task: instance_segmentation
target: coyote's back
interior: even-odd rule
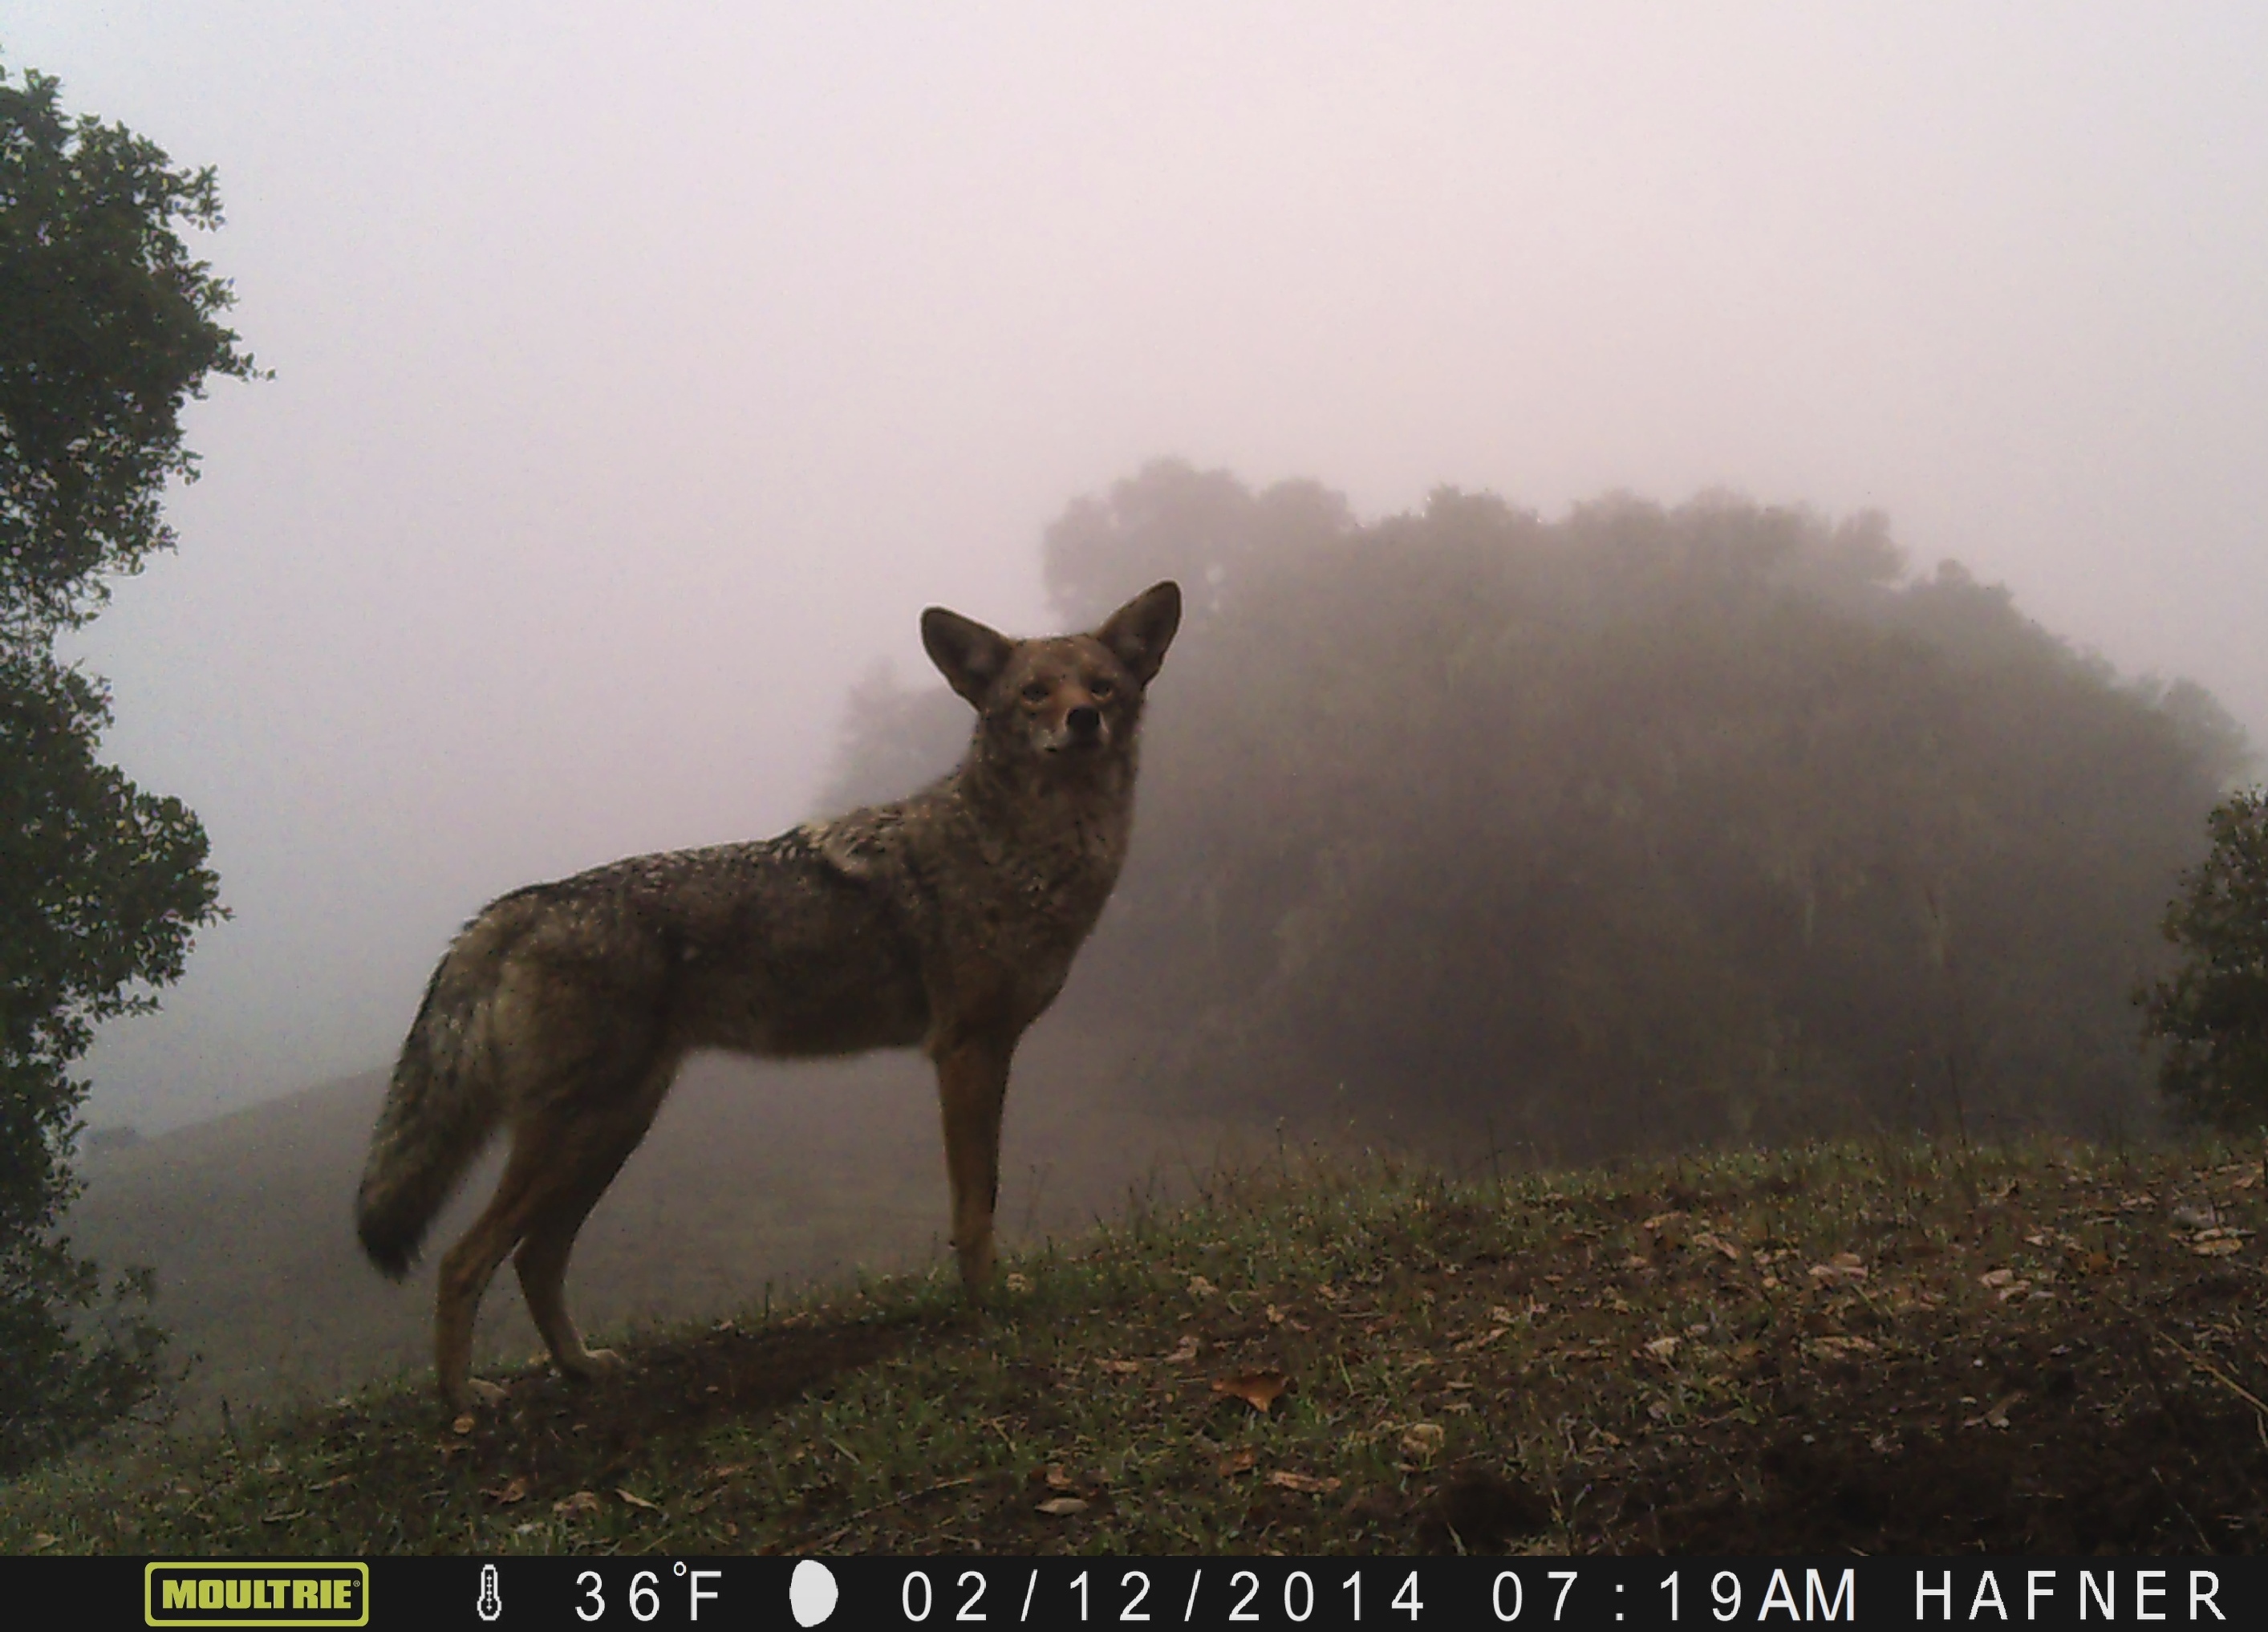
[[[490,1134],[509,1126],[512,1148],[495,1198],[441,1265],[435,1333],[439,1385],[453,1406],[498,1392],[468,1376],[473,1315],[496,1267],[512,1255],[532,1313],[563,1371],[588,1376],[615,1358],[585,1348],[563,1304],[563,1274],[577,1230],[650,1124],[687,1052],[710,1046],[777,1058],[922,1045],[939,1071],[956,1244],[965,1285],[978,1296],[990,1273],[1001,1104],[1015,1044],[1057,994],[1117,877],[1130,833],[1137,735],[1144,699],[1180,621],[1179,589],[1161,582],[1090,633],[1018,642],[940,608],[923,617],[924,645],[950,684],[978,711],[969,749],[954,772],[909,800],[806,825],[768,841],[636,858],[501,897],[467,926],[434,971],[375,1129],[357,1206],[364,1251],[390,1276],[406,1273],[431,1222]]]

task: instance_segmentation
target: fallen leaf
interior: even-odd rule
[[[1195,1360],[1198,1355],[1201,1346],[1198,1339],[1194,1334],[1185,1334],[1174,1352],[1166,1357],[1167,1363],[1186,1363]]]
[[[1217,1295],[1218,1288],[1207,1278],[1200,1274],[1190,1276],[1187,1289],[1192,1296],[1203,1297]]]
[[[571,1518],[600,1511],[601,1503],[593,1491],[584,1490],[575,1493],[554,1503],[553,1510],[556,1515]]]
[[[2027,1391],[2018,1389],[1973,1417],[1963,1420],[1963,1427],[1986,1426],[2005,1431],[2009,1426],[2008,1412],[2027,1397]]]
[[[1489,1311],[1491,1321],[1503,1325],[1510,1325],[1515,1323],[1519,1318],[1511,1309],[1504,1306],[1492,1306]]]
[[[1029,1293],[1032,1284],[1025,1274],[1012,1272],[1005,1277],[1005,1289],[1011,1293]]]
[[[1742,1249],[1712,1232],[1702,1232],[1693,1237],[1691,1245],[1716,1251],[1731,1261],[1739,1261],[1742,1256]]]
[[[1096,1362],[1099,1369],[1121,1375],[1130,1375],[1139,1372],[1143,1368],[1143,1362],[1137,1360],[1102,1359]]]
[[[1400,1447],[1404,1455],[1418,1458],[1430,1458],[1440,1450],[1446,1436],[1444,1429],[1436,1423],[1418,1422],[1408,1426],[1401,1436]]]
[[[707,1477],[711,1481],[721,1481],[747,1471],[753,1464],[742,1463],[713,1466],[709,1471]]]
[[[1989,1289],[1996,1289],[2007,1286],[2016,1278],[2016,1273],[2013,1268],[2002,1267],[1985,1272],[1978,1277],[1980,1284]]]
[[[33,1537],[34,1553],[55,1545],[58,1540],[56,1536],[49,1533],[35,1532]]]
[[[1877,1345],[1864,1337],[1837,1334],[1820,1337],[1813,1340],[1812,1348],[1839,1359],[1858,1353],[1871,1354],[1878,1352]]]
[[[621,1500],[632,1506],[645,1510],[659,1512],[664,1510],[660,1505],[636,1495],[626,1488],[617,1488],[616,1494]]]
[[[1342,1481],[1334,1476],[1320,1478],[1287,1470],[1273,1470],[1266,1475],[1267,1482],[1282,1488],[1308,1494],[1329,1494],[1341,1488]]]
[[[1215,1392],[1240,1399],[1263,1413],[1268,1412],[1275,1400],[1290,1388],[1290,1377],[1279,1371],[1269,1370],[1242,1374],[1214,1379],[1212,1388]]]
[[[1221,1453],[1217,1465],[1219,1473],[1223,1477],[1229,1477],[1251,1471],[1256,1465],[1256,1452],[1251,1447],[1241,1447]]]
[[[1685,1213],[1680,1210],[1673,1210],[1649,1217],[1642,1222],[1641,1228],[1649,1232],[1655,1232],[1669,1222],[1686,1217]]]
[[[1050,1465],[1045,1469],[1044,1481],[1049,1488],[1060,1491],[1068,1491],[1074,1488],[1074,1484],[1065,1469],[1060,1465]]]
[[[1084,1512],[1090,1505],[1086,1500],[1075,1497],[1057,1497],[1038,1504],[1037,1511],[1053,1517],[1064,1517]]]
[[[1829,1285],[1840,1281],[1862,1282],[1867,1279],[1867,1270],[1856,1254],[1845,1252],[1834,1254],[1826,1263],[1811,1266],[1808,1273],[1812,1280],[1822,1285]]]
[[[1672,1357],[1682,1345],[1683,1340],[1675,1336],[1665,1336],[1650,1341],[1644,1346],[1646,1352],[1658,1359],[1666,1361]]]
[[[483,1489],[482,1493],[504,1504],[514,1504],[526,1498],[528,1493],[528,1482],[525,1476],[517,1476],[502,1487]]]
[[[457,1416],[451,1424],[453,1431],[460,1436],[469,1434],[475,1425],[475,1418],[468,1413]]]
[[[2191,1252],[2199,1256],[2222,1256],[2235,1253],[2242,1249],[2242,1240],[2230,1235],[2206,1231],[2191,1244]]]

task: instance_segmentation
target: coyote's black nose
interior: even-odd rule
[[[1092,705],[1079,705],[1070,710],[1066,717],[1067,727],[1074,737],[1082,740],[1093,740],[1099,733],[1101,723],[1100,711]]]

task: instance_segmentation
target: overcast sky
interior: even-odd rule
[[[68,107],[122,121],[186,164],[217,166],[230,223],[199,244],[241,296],[232,321],[275,380],[219,384],[189,421],[206,477],[170,501],[183,547],[132,582],[76,648],[115,687],[114,757],[148,788],[183,795],[206,821],[233,921],[206,933],[161,1016],[114,1026],[92,1055],[93,1120],[161,1126],[389,1060],[448,934],[493,893],[636,851],[764,836],[805,816],[850,680],[879,654],[918,672],[917,612],[936,601],[1020,631],[1044,624],[1036,543],[1061,506],[1168,453],[1266,482],[1312,475],[1377,516],[1446,482],[1552,512],[1616,486],[1674,502],[1711,485],[1834,512],[1882,506],[1917,567],[1954,556],[2124,670],[2195,677],[2268,742],[2268,7],[2028,6],[1195,5],[121,4],[0,1],[0,62],[59,76]]]

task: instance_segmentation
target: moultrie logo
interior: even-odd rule
[[[149,1562],[144,1568],[144,1621],[149,1627],[364,1627],[369,1622],[369,1566],[361,1562],[202,1561]]]

